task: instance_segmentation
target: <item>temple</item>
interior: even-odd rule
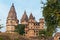
[[[25,30],[25,36],[28,37],[35,37],[39,36],[39,31],[44,29],[44,18],[40,18],[39,22],[36,21],[34,15],[33,17],[32,12],[29,17],[29,19],[26,13],[25,11],[24,13],[21,20],[21,24],[22,24],[26,25]]]
[[[6,29],[7,31],[5,32],[14,32],[16,24],[17,25],[18,25],[18,21],[17,16],[14,5],[13,3],[8,14],[7,20],[6,23]]]
[[[44,30],[45,28],[44,28],[44,23],[45,23],[45,21],[44,18],[40,18],[38,23],[38,22],[35,20],[35,17],[33,16],[33,13],[30,13],[30,16],[28,17],[28,15],[27,15],[26,10],[24,12],[21,19],[20,19],[20,24],[24,24],[25,25],[25,29],[24,30],[25,30],[25,34],[24,34],[26,37],[38,37],[39,36],[39,32],[40,30]],[[17,19],[17,16],[13,2],[12,5],[8,14],[8,13],[7,20],[6,20],[6,31],[7,33],[14,33],[14,30],[15,30],[15,26],[17,26],[19,24],[19,20]],[[50,38],[50,40],[60,40],[60,33],[59,32],[54,35],[55,36]],[[60,14],[60,13],[59,14]],[[59,15],[60,16],[60,15]]]

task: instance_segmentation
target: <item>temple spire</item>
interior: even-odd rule
[[[14,4],[13,2],[9,12],[8,17],[8,18],[17,19],[16,11],[15,10]]]
[[[32,12],[29,17],[29,19],[35,19],[35,17],[33,17]]]
[[[14,3],[12,3],[12,7],[14,7]]]
[[[28,17],[26,13],[26,10],[25,10],[23,15],[21,21],[28,21]]]
[[[13,33],[15,29],[15,26],[17,26],[19,21],[18,22],[17,15],[15,9],[13,2],[12,5],[8,14],[7,20],[6,23],[6,32]]]

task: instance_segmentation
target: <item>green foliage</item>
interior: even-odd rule
[[[0,29],[3,28],[3,24],[0,24]],[[1,18],[0,20],[1,22]]]
[[[20,40],[17,38],[15,39],[13,40]]]
[[[1,38],[0,36],[0,40],[3,40],[2,36]]]
[[[0,29],[3,28],[2,24],[1,26],[0,24]]]
[[[47,34],[46,30],[41,30],[39,31],[40,37],[43,36],[47,36]]]
[[[43,8],[43,15],[45,20],[45,24],[47,28],[46,31],[47,33],[46,34],[45,33],[45,31],[43,31],[43,35],[44,33],[45,35],[47,34],[47,36],[52,36],[54,32],[56,32],[57,25],[58,26],[60,26],[60,0],[47,0],[47,2],[45,6]],[[57,14],[58,14],[58,15],[57,16]]]
[[[24,31],[25,25],[21,24],[18,24],[15,28],[15,32],[17,32],[22,35],[25,33],[25,29]]]

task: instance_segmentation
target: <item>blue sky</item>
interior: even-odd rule
[[[28,17],[32,11],[33,17],[34,15],[36,19],[38,22],[41,17],[42,19],[42,9],[40,8],[44,5],[41,4],[41,0],[0,0],[0,20],[1,18],[0,24],[3,24],[4,27],[0,30],[4,32],[5,30],[6,32],[6,19],[8,15],[8,13],[13,2],[16,10],[17,16],[19,20],[19,22],[21,18],[25,10],[26,10]],[[46,1],[44,0],[43,0],[44,2]]]
[[[0,20],[1,18],[0,24],[3,24],[4,28],[3,26],[2,31],[6,31],[6,19],[8,15],[8,13],[13,2],[16,10],[16,11],[18,19],[20,20],[25,10],[26,10],[28,17],[32,11],[33,16],[35,16],[36,20],[39,21],[39,20],[42,16],[42,12],[41,5],[42,7],[41,2],[41,0],[0,0]]]

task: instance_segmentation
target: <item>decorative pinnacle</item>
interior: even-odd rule
[[[24,14],[26,14],[26,10],[25,9]]]
[[[12,7],[14,7],[14,3],[12,3]]]

